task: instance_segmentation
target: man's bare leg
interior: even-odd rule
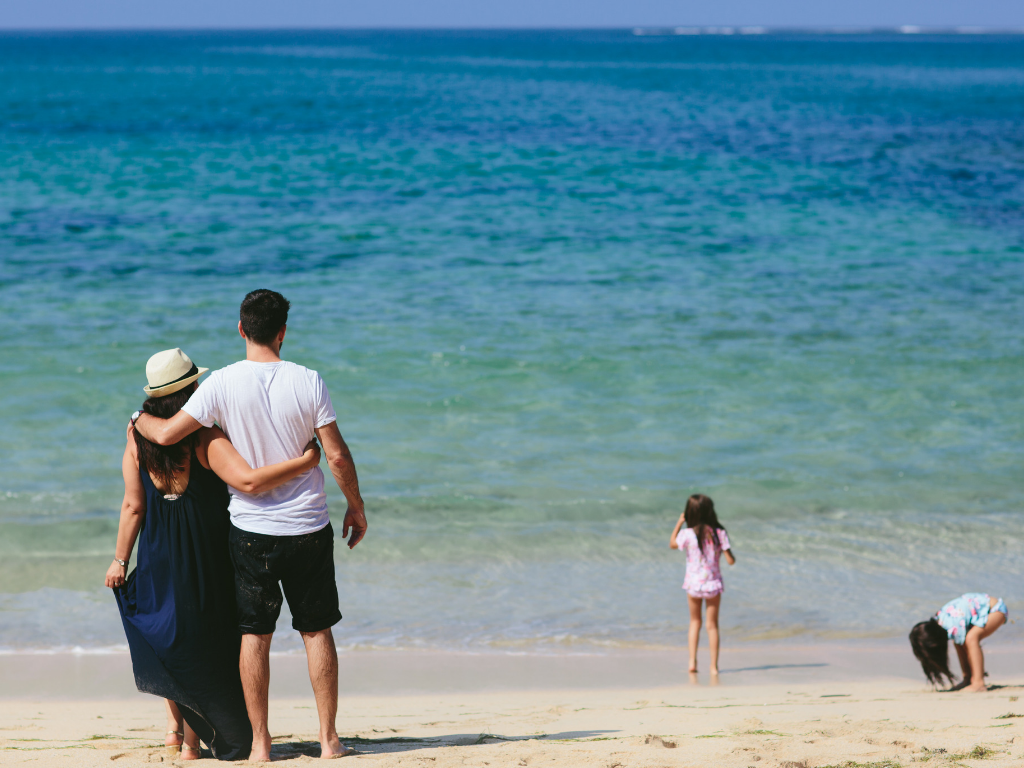
[[[321,757],[326,759],[351,753],[340,742],[336,728],[336,720],[338,697],[338,658],[332,630],[328,628],[314,633],[301,633],[306,649],[309,673],[317,705],[319,720],[319,736],[322,750]]]
[[[273,635],[243,634],[242,638],[239,668],[247,711],[252,726],[253,740],[249,761],[270,761],[271,738],[268,727],[269,671],[269,652]]]

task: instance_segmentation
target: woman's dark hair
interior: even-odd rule
[[[702,494],[694,494],[689,497],[684,512],[684,520],[688,528],[693,528],[701,553],[705,542],[711,543],[716,553],[720,550],[720,543],[717,530],[725,530],[718,520],[712,499]]]
[[[138,454],[140,467],[145,468],[167,488],[172,484],[175,473],[187,466],[198,440],[196,431],[175,445],[163,446],[150,442],[136,429],[134,433]],[[141,411],[166,420],[177,414],[188,400],[195,389],[195,383],[179,391],[160,397],[151,397],[144,402]]]
[[[948,632],[940,626],[936,618],[916,624],[908,635],[914,655],[920,662],[927,678],[933,685],[942,685],[944,676],[952,685],[954,677],[949,668],[948,655]]]
[[[268,347],[287,322],[290,303],[282,294],[266,289],[257,289],[246,295],[240,306],[240,318],[242,329],[246,337],[255,343]]]

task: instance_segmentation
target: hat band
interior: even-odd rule
[[[160,389],[181,381],[193,375],[198,374],[198,367],[194,362],[189,371],[183,375],[167,383],[156,386],[152,386],[149,388],[155,390]]]

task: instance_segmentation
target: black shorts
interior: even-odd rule
[[[229,550],[234,569],[239,628],[243,634],[270,634],[274,632],[282,603],[282,588],[292,614],[292,627],[299,632],[316,632],[330,627],[341,620],[333,554],[334,544],[333,527],[329,524],[315,533],[292,536],[275,536],[244,531],[232,525],[229,534]]]

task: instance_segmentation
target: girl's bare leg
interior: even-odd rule
[[[970,663],[965,646],[954,644],[954,646],[962,672],[962,677],[960,682],[952,686],[950,690],[954,691],[959,690],[969,685],[971,678]]]
[[[701,615],[702,609],[702,599],[693,597],[688,595],[688,603],[690,615],[689,634],[688,638],[689,644],[689,672],[697,672],[697,651],[699,639],[699,635],[702,623]]]
[[[965,689],[974,692],[980,692],[988,689],[984,681],[984,660],[980,642],[997,630],[1005,621],[1005,616],[1002,612],[990,613],[985,627],[973,627],[968,631],[965,642],[965,647],[970,666],[971,684]]]
[[[185,723],[185,734],[180,755],[178,760],[194,760],[200,758],[199,736]]]
[[[718,675],[719,643],[720,642],[718,620],[721,594],[706,600],[706,606],[707,630],[710,652],[710,671],[712,675]]]
[[[181,714],[175,703],[171,700],[165,699],[165,707],[167,715],[167,732],[165,735],[165,746],[181,746],[183,739],[183,719]]]

